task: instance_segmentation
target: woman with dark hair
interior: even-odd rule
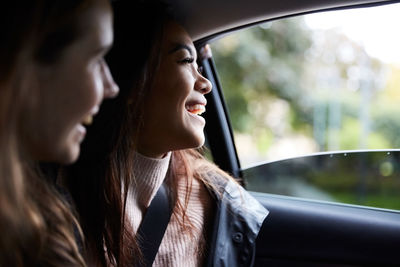
[[[84,125],[90,124],[103,99],[116,96],[119,90],[113,80],[103,57],[113,43],[112,14],[109,2],[105,0],[28,0],[24,1],[11,1],[4,5],[0,19],[0,32],[2,39],[0,46],[0,217],[0,266],[85,266],[77,242],[80,229],[69,206],[57,190],[55,182],[43,175],[38,164],[44,162],[71,163],[77,159],[86,130]]]
[[[259,230],[268,212],[227,174],[208,161],[195,149],[203,145],[205,120],[199,115],[205,111],[206,101],[204,96],[211,91],[211,83],[198,71],[196,50],[189,35],[172,17],[164,4],[137,2],[115,2],[115,42],[108,58],[110,68],[121,89],[120,95],[115,102],[107,104],[94,122],[83,145],[81,157],[77,163],[66,170],[66,179],[78,211],[86,238],[87,257],[94,263],[103,266],[111,265],[124,266],[128,265],[143,266],[250,266],[254,260],[255,241]],[[144,236],[137,234],[150,205],[162,184],[166,184],[169,194],[169,200],[173,208],[171,216],[154,262],[148,262],[142,246]]]

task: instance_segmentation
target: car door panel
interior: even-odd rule
[[[400,255],[398,251],[400,244],[400,213],[388,210],[332,203],[303,200],[295,198],[275,196],[268,194],[252,192],[253,194],[270,212],[262,228],[257,241],[257,259],[256,266],[265,266],[273,263],[279,266],[310,264],[321,266],[320,264],[331,264],[322,266],[341,265],[373,265],[377,266],[392,265],[400,265]]]

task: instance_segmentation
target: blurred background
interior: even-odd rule
[[[400,148],[400,36],[397,29],[400,24],[400,3],[386,6],[327,12],[277,20],[235,32],[211,43],[214,58],[232,124],[236,146],[242,168],[248,168],[257,164],[329,151]],[[400,209],[400,178],[396,159],[379,159],[380,163],[369,163],[375,170],[364,169],[363,188],[360,191],[360,173],[354,174],[344,168],[341,174],[333,174],[331,169],[325,169],[318,165],[319,172],[295,180],[297,190],[302,182],[317,189],[311,198],[330,200],[381,207]],[[258,191],[271,192],[273,186],[265,171],[253,184]],[[390,200],[369,200],[367,192],[389,191]],[[360,165],[368,167],[365,163],[349,163],[346,157],[349,168]],[[291,193],[285,188],[287,195],[304,196],[308,193]],[[347,188],[344,193],[332,188]],[[341,169],[343,164],[338,164],[334,170]]]

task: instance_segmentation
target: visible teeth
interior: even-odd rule
[[[193,114],[200,115],[204,113],[205,111],[205,106],[201,104],[195,104],[197,105],[187,106],[186,107],[186,108],[189,112]]]
[[[91,125],[93,121],[93,116],[91,115],[89,115],[85,117],[83,121],[83,124],[86,125]]]

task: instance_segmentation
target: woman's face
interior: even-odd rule
[[[55,63],[42,63],[34,62],[28,79],[30,88],[35,91],[35,97],[23,115],[22,137],[27,150],[35,160],[68,163],[75,161],[79,155],[80,145],[86,134],[85,126],[91,123],[92,117],[96,114],[103,99],[116,96],[119,90],[112,77],[103,57],[113,43],[112,17],[111,8],[107,0],[92,1],[94,6],[83,13],[79,23],[82,31],[78,38],[66,47],[61,56]]]
[[[204,144],[204,135],[203,131],[205,124],[204,118],[200,116],[205,110],[206,102],[204,95],[211,91],[211,83],[198,72],[197,59],[196,51],[192,41],[188,34],[181,26],[174,22],[168,22],[164,27],[164,39],[162,40],[160,69],[156,75],[154,85],[146,99],[144,114],[144,124],[139,133],[138,147],[138,151],[146,156],[155,157],[161,157],[167,152],[180,149],[195,148]]]

